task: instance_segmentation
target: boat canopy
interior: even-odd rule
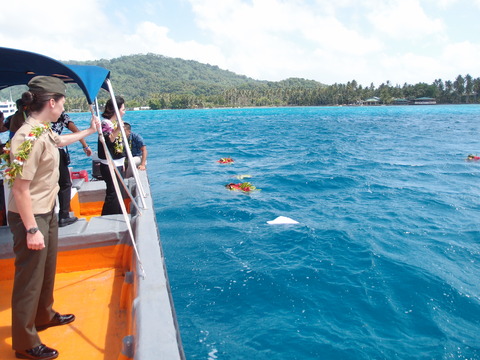
[[[56,77],[67,83],[76,83],[83,91],[87,99],[89,104],[93,104],[101,88],[106,89],[110,94],[112,99],[115,98],[109,77],[111,72],[103,67],[84,65],[67,65],[46,56],[21,50],[0,47],[0,90],[7,88],[14,85],[26,85],[34,77],[39,75]],[[147,196],[142,185],[139,181],[139,176],[136,167],[133,167],[134,175],[141,194],[140,199],[144,208],[146,207],[144,198]],[[127,138],[123,126],[123,122],[116,101],[114,104],[115,112],[119,121],[121,131],[123,138]],[[130,148],[126,146],[126,152],[130,163],[134,163]],[[112,167],[111,172],[112,178],[117,178]],[[104,143],[105,154],[109,153]],[[121,198],[120,190],[117,197]],[[96,106],[97,116],[98,116],[98,106]],[[102,135],[100,129],[98,134]],[[98,138],[103,139],[103,135]],[[93,107],[91,110],[93,115]]]
[[[68,65],[46,56],[31,52],[20,50],[0,47],[0,90],[15,85],[25,85],[34,77],[40,75],[58,77],[66,83],[76,83],[83,91],[87,99],[89,104],[92,104],[101,88],[108,90],[106,82],[110,75],[110,71],[101,67],[96,66],[78,65]]]

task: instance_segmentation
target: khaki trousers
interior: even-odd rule
[[[45,239],[45,248],[41,250],[31,250],[27,248],[26,239],[26,229],[18,213],[8,212],[8,219],[11,231],[13,235],[15,259],[15,273],[12,300],[12,349],[23,351],[37,346],[41,344],[35,325],[42,325],[48,323],[56,313],[52,308],[54,300],[53,296],[58,244],[58,228],[57,217],[53,211],[48,214],[35,215],[37,224]]]

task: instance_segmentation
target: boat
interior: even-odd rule
[[[79,219],[76,223],[59,229],[59,244],[55,293],[55,310],[64,313],[75,313],[76,319],[73,323],[41,332],[42,342],[58,350],[61,359],[144,360],[166,359],[170,360],[185,359],[180,333],[177,321],[153,204],[147,171],[134,171],[134,177],[126,179],[124,184],[130,195],[122,204],[126,211],[121,215],[100,216],[105,190],[105,182],[90,180],[86,169],[72,174],[73,181],[71,210]],[[13,85],[26,84],[35,75],[57,76],[67,83],[76,83],[83,91],[92,109],[97,108],[96,97],[101,88],[107,89],[114,98],[108,70],[94,66],[66,65],[56,60],[34,53],[0,47],[0,89]],[[0,359],[16,359],[11,347],[11,298],[14,270],[14,256],[12,246],[12,236],[7,224],[0,223],[0,318]],[[5,198],[8,198],[9,186],[4,186]]]
[[[4,115],[4,118],[6,118],[11,115],[13,115],[17,110],[16,105],[12,100],[9,100],[5,101],[0,101],[0,113],[1,111]]]

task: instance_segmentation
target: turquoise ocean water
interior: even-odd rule
[[[125,118],[148,143],[148,167],[159,227],[185,352],[188,359],[302,359],[480,359],[480,162],[465,162],[468,153],[480,154],[480,106],[278,108],[128,112]],[[251,174],[249,181],[262,190],[249,194],[227,191],[223,185],[238,181],[234,175]],[[79,146],[70,146],[75,169],[90,168]],[[267,225],[279,215],[298,220],[298,225]],[[83,128],[88,122],[88,114],[72,114],[73,119]],[[233,157],[235,164],[221,165],[215,161],[223,157]]]

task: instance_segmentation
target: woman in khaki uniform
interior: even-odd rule
[[[53,294],[57,254],[58,229],[57,218],[54,212],[55,200],[58,192],[59,160],[58,146],[65,146],[96,132],[100,122],[96,117],[92,117],[91,128],[67,135],[59,136],[44,126],[56,121],[64,110],[66,87],[60,79],[44,76],[36,76],[28,83],[29,90],[22,95],[22,99],[30,111],[30,115],[23,125],[16,133],[11,142],[10,159],[13,163],[28,141],[33,144],[26,158],[20,165],[20,171],[12,176],[12,190],[10,194],[8,219],[13,236],[15,259],[15,274],[12,301],[12,345],[17,358],[32,359],[55,359],[59,352],[41,343],[38,332],[53,326],[68,324],[76,319],[73,314],[61,315],[53,310]],[[32,141],[32,133],[38,134]]]

